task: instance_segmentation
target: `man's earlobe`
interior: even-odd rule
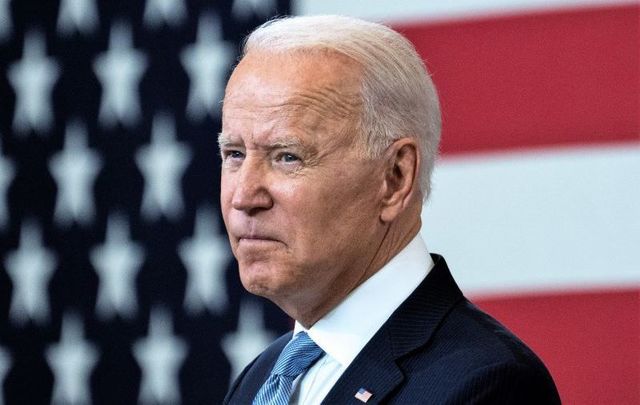
[[[417,144],[415,140],[411,138],[402,138],[393,142],[387,151],[386,168],[384,182],[384,194],[382,200],[381,220],[384,222],[392,222],[400,213],[404,211],[418,192],[417,179],[417,175],[420,161]]]

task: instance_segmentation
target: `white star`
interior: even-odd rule
[[[233,0],[232,13],[237,18],[245,20],[255,15],[256,16],[264,18],[271,16],[276,9],[276,5],[274,0]]]
[[[227,305],[227,296],[225,284],[225,270],[230,256],[227,238],[218,234],[218,223],[212,209],[199,209],[197,214],[193,238],[182,242],[178,248],[178,252],[187,270],[188,275],[184,306],[189,313],[196,314],[208,309],[213,313],[221,313]]]
[[[9,8],[9,4],[11,0],[0,0],[0,42],[1,42],[9,37],[12,31],[12,22]]]
[[[123,23],[117,23],[112,26],[109,43],[109,50],[99,55],[94,62],[94,70],[102,85],[103,90],[99,113],[99,121],[103,126],[112,127],[118,122],[131,128],[140,118],[140,108],[138,96],[138,85],[147,66],[147,59],[144,53],[132,49],[132,41],[130,27]]]
[[[60,7],[57,23],[57,31],[65,35],[69,35],[75,31],[80,32],[86,35],[94,32],[98,24],[98,16],[94,0],[61,0]]]
[[[59,342],[48,347],[46,351],[46,358],[49,365],[54,374],[54,384],[52,398],[52,403],[77,404],[89,404],[91,399],[89,388],[90,384],[90,375],[98,359],[99,352],[94,345],[84,340],[84,328],[81,320],[76,315],[65,314],[62,321],[62,327]]]
[[[117,314],[124,318],[131,318],[137,312],[137,303],[135,287],[135,279],[144,260],[145,255],[143,248],[129,238],[129,227],[125,219],[116,215],[111,215],[108,220],[104,245],[91,249],[90,260],[99,277],[99,285],[96,304],[96,311],[102,319],[109,319]]]
[[[64,149],[51,157],[49,167],[58,187],[54,216],[57,222],[63,225],[68,225],[73,221],[86,225],[94,218],[94,210],[92,186],[97,175],[102,165],[102,160],[97,153],[87,148],[87,135],[85,125],[78,121],[73,121],[67,125]]]
[[[15,164],[9,159],[2,156],[2,143],[0,137],[0,228],[2,230],[7,223],[9,218],[7,199],[7,192],[11,182],[15,175]]]
[[[207,114],[214,118],[219,112],[219,103],[222,97],[224,76],[230,62],[235,54],[232,46],[222,41],[220,22],[214,17],[205,15],[200,17],[198,28],[197,40],[195,44],[187,46],[181,53],[181,61],[190,79],[190,87],[187,108],[187,115],[192,120],[202,120]]]
[[[170,26],[175,27],[179,26],[183,22],[186,17],[186,9],[182,0],[147,0],[144,12],[144,24],[149,28],[156,28],[165,23]]]
[[[275,339],[274,335],[266,331],[264,327],[263,314],[262,308],[257,304],[253,302],[244,302],[240,307],[238,319],[238,326],[236,332],[226,335],[222,340],[222,347],[231,365],[231,380],[233,381],[252,360],[258,355]]]
[[[181,339],[173,335],[173,329],[171,317],[166,311],[159,309],[154,309],[151,313],[147,337],[136,342],[133,347],[133,353],[142,370],[142,378],[139,398],[139,402],[146,403],[156,403],[175,404],[180,402],[180,395],[178,381],[178,375],[180,368],[186,357],[188,349],[187,344]]]
[[[151,220],[155,220],[161,215],[171,219],[177,219],[183,212],[183,200],[181,194],[180,181],[191,159],[191,152],[187,145],[175,141],[175,125],[172,117],[165,114],[158,114],[154,117],[152,125],[151,144],[140,148],[135,157],[136,162],[144,177],[145,181],[141,210],[144,217]]]
[[[4,261],[8,274],[12,281],[13,287],[13,294],[9,314],[12,320],[19,324],[23,324],[29,319],[38,322],[48,321],[49,309],[47,288],[48,284],[57,264],[56,256],[42,245],[41,231],[35,223],[29,222],[22,225],[18,250],[9,253]]]
[[[16,102],[13,123],[13,129],[20,134],[26,134],[30,128],[40,133],[48,131],[52,124],[53,116],[50,100],[53,87],[60,74],[60,69],[54,59],[46,57],[45,39],[40,32],[29,31],[25,36],[22,59],[10,65],[8,72],[8,77],[16,94]]]
[[[6,350],[0,346],[0,405],[3,405],[3,396],[2,394],[4,391],[3,387],[5,378],[11,366],[12,361],[10,353]]]

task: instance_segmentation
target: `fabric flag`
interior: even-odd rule
[[[364,403],[368,402],[368,401],[372,396],[373,394],[365,389],[364,388],[360,388],[357,392],[354,397]]]
[[[274,338],[289,328],[289,320],[275,307],[242,292],[219,213],[218,194],[219,170],[217,135],[220,128],[220,104],[225,82],[235,62],[241,38],[272,15],[289,13],[287,2],[241,0],[209,2],[178,0],[111,1],[79,0],[0,0],[0,404],[86,403],[221,403],[231,379]]]
[[[439,91],[443,114],[442,157],[436,169],[432,197],[423,211],[423,234],[431,251],[444,254],[463,290],[485,309],[509,326],[539,353],[556,379],[563,402],[574,404],[640,404],[640,262],[637,255],[640,236],[640,8],[637,1],[574,0],[434,1],[328,1],[297,0],[291,9],[298,14],[336,13],[386,22],[406,35],[423,56]]]
[[[431,251],[444,254],[466,293],[523,338],[541,355],[557,382],[564,403],[640,403],[640,266],[635,256],[640,235],[640,8],[636,1],[578,0],[422,1],[340,0],[234,0],[214,2],[147,0],[132,2],[0,0],[0,403],[220,403],[230,379],[290,323],[272,305],[242,292],[219,215],[216,134],[220,128],[219,102],[242,37],[265,19],[277,14],[345,14],[386,22],[406,35],[424,57],[440,93],[444,119],[442,155],[435,172],[434,191],[423,213],[423,234]]]

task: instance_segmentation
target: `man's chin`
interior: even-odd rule
[[[287,289],[286,283],[284,283],[278,279],[275,269],[267,266],[258,266],[254,265],[250,266],[244,266],[240,265],[240,277],[243,287],[252,294],[272,300],[276,297],[285,293]]]

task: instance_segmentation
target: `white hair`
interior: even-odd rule
[[[371,157],[380,156],[393,141],[403,137],[411,137],[417,140],[422,163],[419,175],[419,184],[423,199],[427,200],[431,187],[430,180],[437,155],[441,128],[440,108],[435,87],[421,58],[411,43],[399,33],[384,25],[344,16],[327,15],[320,16],[285,17],[269,21],[252,32],[245,41],[243,56],[252,51],[274,52],[327,50],[340,53],[357,62],[363,69],[361,93],[363,105],[360,125],[367,155]]]

